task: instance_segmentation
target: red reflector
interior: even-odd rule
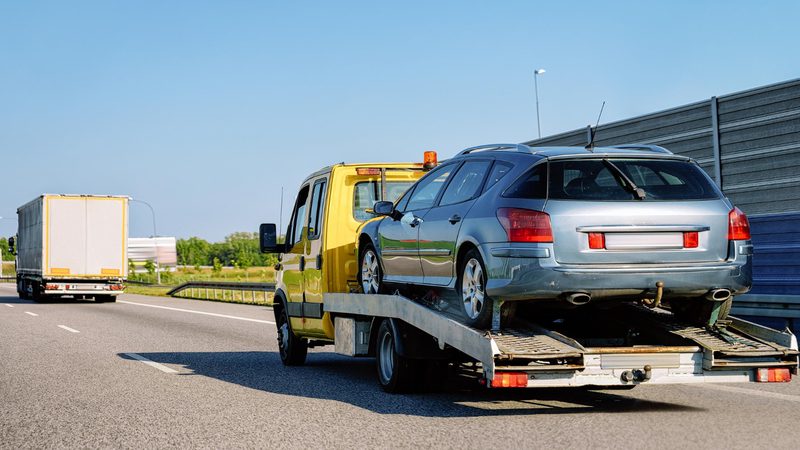
[[[605,249],[605,244],[604,233],[599,233],[593,232],[588,234],[589,249]]]
[[[737,207],[729,212],[728,240],[749,240],[751,237],[749,222],[745,214]]]
[[[491,387],[498,388],[506,388],[527,387],[528,379],[527,374],[516,372],[496,372],[491,382]]]
[[[497,213],[498,219],[507,233],[509,242],[530,242],[549,243],[553,242],[553,238],[550,217],[546,212],[515,208],[498,208]]]
[[[791,382],[791,371],[787,368],[758,368],[755,373],[757,382]]]
[[[699,245],[699,232],[683,232],[683,248],[697,248]]]
[[[379,168],[357,168],[356,171],[357,175],[380,175],[381,173],[381,169]]]

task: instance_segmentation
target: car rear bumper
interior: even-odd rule
[[[721,262],[698,264],[691,264],[585,265],[563,265],[556,262],[551,248],[544,246],[536,248],[512,248],[508,246],[485,244],[481,248],[489,275],[486,292],[491,296],[503,300],[554,300],[564,295],[578,292],[590,294],[594,300],[606,300],[635,298],[655,291],[657,281],[664,283],[664,295],[666,299],[703,296],[713,289],[730,289],[735,295],[749,291],[752,285],[752,252],[748,242],[740,242],[731,246],[736,258]]]

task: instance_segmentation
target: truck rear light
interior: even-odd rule
[[[791,382],[791,374],[789,368],[758,368],[755,373],[757,382]]]
[[[605,249],[605,237],[603,233],[592,232],[588,234],[588,241],[590,249]]]
[[[57,290],[60,288],[59,285],[55,284],[46,284],[45,286],[45,290]]]
[[[699,233],[695,231],[691,232],[683,232],[683,248],[698,248],[699,244]]]
[[[114,291],[118,291],[123,289],[123,285],[119,284],[113,284],[115,285],[110,285],[110,289]]]
[[[728,236],[728,240],[749,240],[751,237],[749,222],[745,214],[737,207],[729,212]]]
[[[516,208],[499,208],[497,211],[497,217],[507,234],[509,242],[528,242],[553,243],[553,238],[550,217],[547,213],[539,211]]]
[[[528,381],[528,377],[526,373],[514,372],[495,372],[494,377],[491,382],[491,387],[496,388],[510,388],[527,387]]]

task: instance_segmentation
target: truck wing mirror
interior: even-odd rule
[[[8,252],[13,255],[16,255],[15,242],[15,237],[11,236],[13,237],[9,237],[8,242]]]
[[[272,224],[261,224],[259,229],[260,243],[260,249],[262,253],[284,253],[284,244],[277,244],[277,237],[276,226],[273,222]]]

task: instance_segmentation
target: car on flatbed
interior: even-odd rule
[[[494,313],[502,307],[513,310],[516,302],[543,302],[573,308],[590,303],[637,301],[667,304],[683,318],[710,327],[727,316],[734,295],[748,292],[752,283],[750,230],[746,216],[728,200],[695,161],[657,146],[643,145],[592,148],[576,147],[532,148],[519,144],[493,144],[467,149],[436,167],[407,191],[397,202],[379,201],[373,209],[385,218],[365,224],[359,235],[359,280],[365,293],[384,293],[410,286],[428,288],[455,295],[467,325],[484,328],[500,316]]]

